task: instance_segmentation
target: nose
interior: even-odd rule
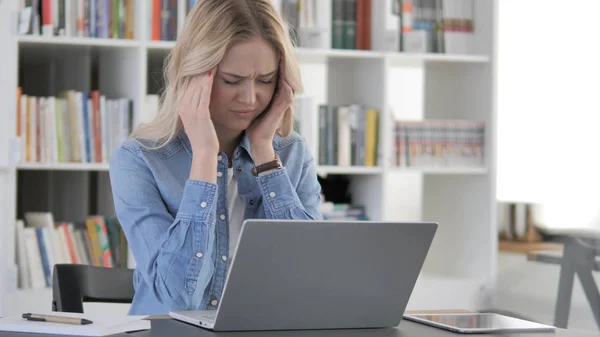
[[[254,106],[256,101],[256,93],[253,81],[248,81],[249,83],[245,86],[244,86],[242,90],[239,94],[239,98],[240,102],[247,106]]]

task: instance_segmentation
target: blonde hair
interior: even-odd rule
[[[239,42],[255,37],[261,37],[271,44],[278,53],[285,61],[285,78],[295,93],[302,90],[300,71],[293,52],[294,47],[282,19],[276,11],[271,0],[198,0],[186,18],[186,22],[178,37],[174,47],[167,56],[165,60],[164,79],[165,87],[159,101],[159,107],[154,119],[140,125],[131,133],[130,137],[139,140],[149,140],[152,144],[151,149],[158,149],[170,142],[183,128],[177,108],[192,78],[213,68],[220,62],[229,48]],[[285,112],[277,131],[280,136],[287,137],[293,132],[294,110],[294,100],[289,109]]]

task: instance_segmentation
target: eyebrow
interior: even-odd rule
[[[240,75],[239,75],[231,73],[226,72],[222,72],[223,74],[240,79],[244,79],[248,77]],[[271,72],[266,74],[259,75],[258,77],[265,77],[274,75],[277,71],[278,70],[275,70]]]

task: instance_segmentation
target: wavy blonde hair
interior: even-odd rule
[[[159,101],[159,107],[154,119],[140,125],[131,133],[130,137],[139,140],[147,140],[154,143],[147,148],[158,149],[169,143],[183,128],[177,109],[184,94],[194,76],[208,71],[218,65],[229,48],[235,44],[256,37],[261,37],[271,44],[278,53],[285,61],[285,74],[287,82],[296,93],[302,90],[300,71],[293,52],[294,48],[283,21],[270,0],[198,0],[188,15],[184,26],[178,37],[174,47],[167,56],[165,60],[164,79],[165,87]],[[287,137],[293,132],[294,110],[294,100],[289,109],[285,112],[277,131],[280,136]]]

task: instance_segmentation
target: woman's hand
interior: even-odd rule
[[[213,69],[205,74],[199,75],[192,79],[183,98],[178,108],[178,112],[183,124],[186,133],[190,141],[194,155],[203,155],[212,155],[216,156],[219,150],[219,144],[215,129],[210,115],[209,106],[213,80],[215,73],[215,69]]]
[[[285,65],[283,57],[280,62],[279,71],[278,89],[277,89],[271,105],[268,111],[253,122],[246,131],[251,144],[255,165],[259,165],[273,160],[275,155],[272,143],[274,135],[285,112],[290,106],[294,95],[293,90],[286,81],[285,74]]]
[[[190,170],[190,179],[216,183],[217,176],[217,156],[219,149],[219,143],[215,129],[210,115],[209,106],[213,79],[217,69],[213,69],[205,74],[199,75],[192,80],[178,108],[178,112],[191,145],[193,154],[192,163]]]

